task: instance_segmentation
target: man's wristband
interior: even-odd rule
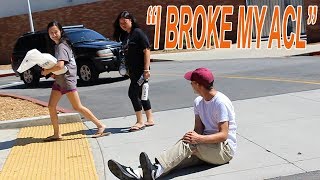
[[[150,70],[144,70],[144,72],[150,72]]]

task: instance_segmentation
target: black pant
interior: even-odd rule
[[[143,106],[144,111],[150,110],[151,108],[149,97],[148,100],[141,100],[142,89],[142,85],[140,86],[138,85],[136,80],[131,79],[131,82],[129,88],[128,95],[132,103],[133,107],[135,111],[135,112],[143,110],[142,109]]]

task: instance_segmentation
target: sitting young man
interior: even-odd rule
[[[235,120],[235,115],[234,108],[229,98],[222,93],[213,88],[214,77],[211,71],[206,68],[199,68],[184,75],[185,79],[190,80],[194,92],[200,95],[195,99],[194,103],[195,123],[194,130],[186,133],[175,145],[158,156],[156,156],[154,165],[151,162],[146,153],[142,152],[140,155],[140,164],[143,172],[141,177],[138,169],[134,171],[132,168],[124,166],[113,160],[109,160],[108,165],[111,172],[120,179],[140,179],[142,178],[148,180],[155,179],[170,172],[172,170],[176,168],[182,168],[205,163],[219,165],[227,163],[233,158],[236,148],[236,130],[237,126]]]

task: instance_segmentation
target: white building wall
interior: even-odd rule
[[[59,8],[63,7],[76,5],[94,2],[98,1],[102,1],[100,0],[29,0],[31,5],[31,8],[32,12],[35,12],[47,10]],[[28,5],[27,0],[0,0],[0,18],[5,17],[13,16],[17,15],[26,14],[28,13]]]

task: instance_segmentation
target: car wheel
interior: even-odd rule
[[[98,79],[99,74],[96,70],[93,64],[91,63],[81,62],[78,67],[78,75],[80,79],[80,81],[87,83],[89,83],[93,82]]]
[[[32,69],[28,69],[30,70],[27,70],[20,74],[21,78],[25,84],[27,88],[28,87],[35,87],[39,85],[40,78],[40,74],[34,70]]]

